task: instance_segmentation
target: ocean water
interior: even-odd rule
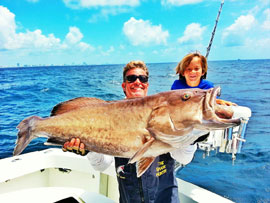
[[[248,107],[252,110],[252,116],[248,124],[246,135],[247,142],[243,146],[242,153],[237,155],[237,159],[232,163],[231,154],[226,154],[211,152],[209,157],[203,158],[203,152],[198,150],[192,163],[177,172],[177,176],[185,180],[200,186],[239,203],[258,202],[270,202],[270,112],[269,108],[270,102],[270,60],[237,60],[235,61],[210,61],[207,79],[222,87],[221,98]],[[0,69],[0,158],[11,157],[15,144],[17,131],[16,127],[20,121],[26,117],[33,115],[44,117],[49,116],[51,110],[57,103],[80,96],[95,97],[107,100],[115,100],[124,98],[121,86],[123,64],[115,65],[70,66],[56,67],[46,67],[4,68]],[[169,90],[172,83],[177,77],[174,71],[176,63],[160,63],[158,64],[147,64],[150,72],[149,86],[149,95],[163,91]],[[32,141],[23,153],[45,149],[49,147],[43,145],[44,139],[39,138]]]

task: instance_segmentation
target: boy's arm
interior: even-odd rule
[[[233,103],[232,102],[219,99],[216,99],[216,103],[222,105],[233,106],[237,106],[237,104]]]

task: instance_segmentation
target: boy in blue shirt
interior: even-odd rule
[[[207,61],[205,57],[196,51],[195,53],[191,53],[185,56],[178,64],[176,68],[176,74],[179,74],[179,80],[175,80],[170,90],[181,89],[193,88],[208,89],[214,87],[214,85],[212,82],[205,80],[207,71]]]
[[[208,68],[207,61],[206,57],[205,57],[198,52],[194,52],[194,53],[187,54],[178,64],[176,68],[176,74],[179,74],[179,79],[174,81],[173,85],[171,86],[171,90],[181,89],[196,88],[205,89],[209,89],[214,87],[214,85],[212,82],[205,80]],[[229,105],[234,105],[236,104],[230,102],[219,99],[217,99],[216,102],[218,104],[231,106]]]

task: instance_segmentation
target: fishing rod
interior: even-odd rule
[[[207,52],[205,57],[206,57],[207,60],[212,44],[212,40],[213,41],[216,29],[219,19],[220,14],[224,3],[224,0],[222,0],[221,3],[221,4],[217,17],[214,28],[212,32],[212,34],[209,44],[207,48]]]

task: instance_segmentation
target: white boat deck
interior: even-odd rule
[[[34,152],[18,156],[0,160],[0,202],[33,202],[46,203],[55,202],[68,197],[73,197],[76,202],[98,202],[102,203],[117,202],[119,197],[118,188],[114,166],[112,166],[102,173],[95,171],[90,165],[86,157],[79,156],[68,152],[64,152],[60,149],[50,149],[42,151]],[[181,203],[192,202],[211,202],[227,203],[233,202],[216,194],[179,179],[178,179],[180,199]]]

